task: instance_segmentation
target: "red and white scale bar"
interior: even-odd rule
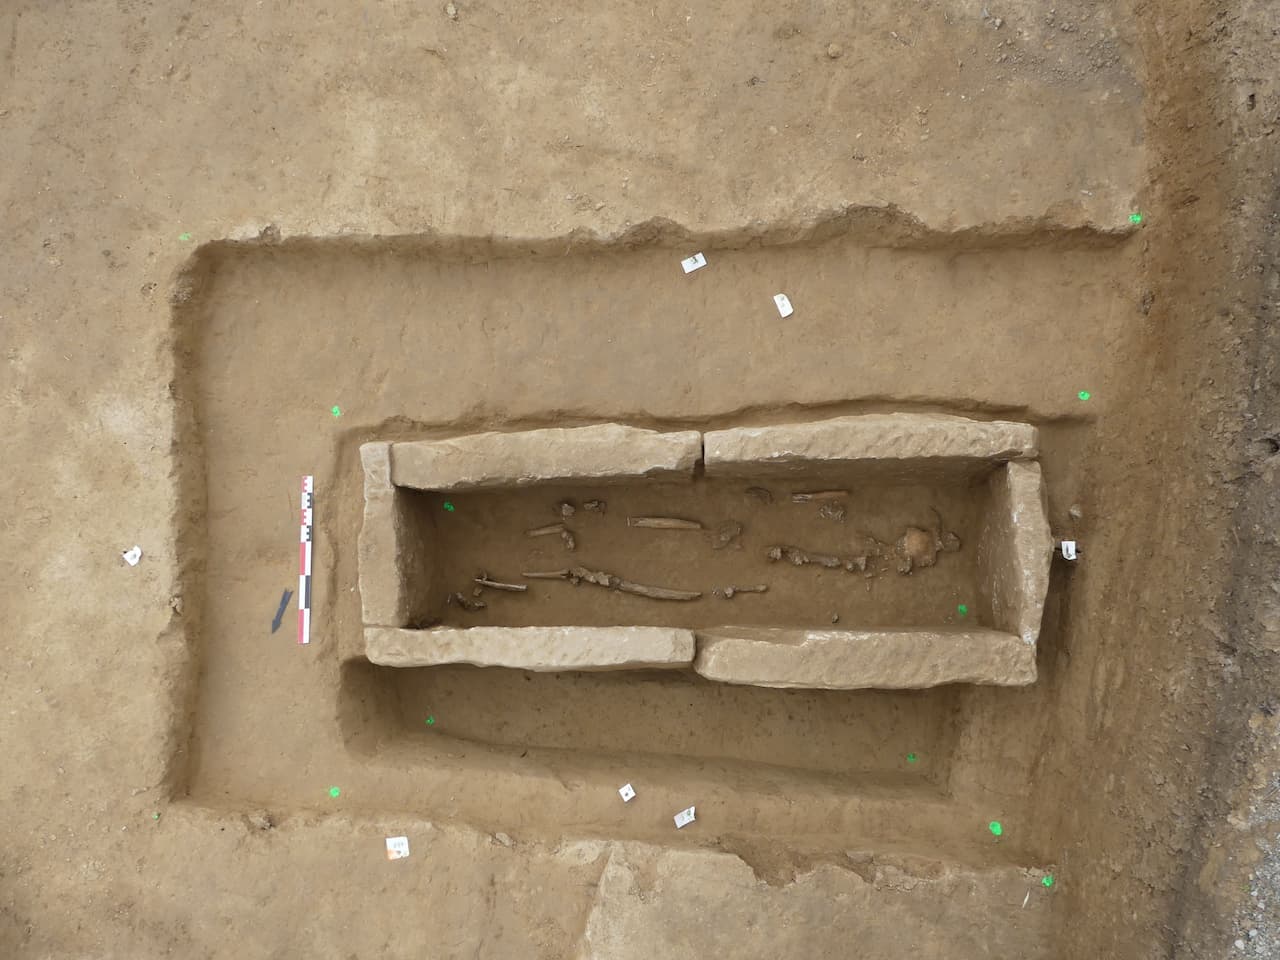
[[[302,478],[300,545],[300,568],[298,598],[298,644],[308,644],[310,640],[312,581],[314,478],[309,475]]]

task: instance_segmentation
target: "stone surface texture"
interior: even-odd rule
[[[697,430],[665,433],[612,423],[575,428],[552,428],[510,433],[490,432],[434,441],[395,442],[392,449],[392,480],[397,486],[436,490],[521,485],[562,480],[603,480],[690,475],[701,456],[702,438]]]
[[[1034,645],[1038,639],[1048,586],[1053,550],[1053,541],[1047,517],[1044,489],[1040,465],[1033,462],[1014,462],[993,474],[989,481],[991,496],[986,520],[978,544],[979,581],[995,627],[1019,637],[1025,644]]]
[[[477,627],[465,628],[438,628],[414,630],[371,627],[364,630],[366,657],[378,666],[415,667],[451,664],[505,667],[542,672],[612,670],[686,667],[693,661],[695,650],[694,634],[687,630],[658,627]]]
[[[758,877],[749,864],[730,854],[700,850],[659,851],[649,845],[619,844],[609,848],[576,960],[696,960],[731,956],[737,960],[774,960],[778,958],[842,958],[870,955],[902,957],[958,957],[981,956],[1035,960],[1053,955],[1053,942],[1035,937],[1048,913],[1049,896],[1031,871],[1010,867],[973,870],[933,863],[870,863],[858,873],[832,865],[819,866],[784,884],[771,884]],[[895,943],[892,953],[862,953],[857,943]],[[823,946],[814,947],[813,930],[824,930]],[[726,949],[726,931],[739,931]],[[697,821],[682,832],[699,830]]]
[[[358,540],[358,565],[363,624],[404,627],[423,613],[420,608],[430,577],[431,560],[418,524],[413,523],[407,494],[393,485],[391,478],[390,442],[374,442],[361,445],[360,453],[364,474],[364,514]]]
[[[709,432],[704,435],[706,474],[788,475],[814,471],[815,463],[845,468],[861,466],[880,476],[920,477],[940,474],[946,476],[974,474],[1002,461],[1037,456],[1037,428],[1027,424],[1002,421],[978,421],[956,416],[936,414],[893,413],[838,417],[814,422],[738,428]]]
[[[924,688],[949,683],[1027,685],[1036,679],[1035,649],[1010,634],[995,630],[893,630],[855,631],[728,627],[697,631],[698,651],[693,669],[703,677],[722,682],[784,688],[856,689],[863,688],[907,689]]]

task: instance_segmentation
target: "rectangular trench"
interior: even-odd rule
[[[1087,363],[1111,323],[1113,258],[1092,252],[969,254],[859,250],[843,243],[776,251],[733,251],[672,292],[661,285],[671,254],[664,250],[467,263],[413,250],[299,245],[279,248],[212,247],[186,324],[192,349],[183,360],[200,427],[194,489],[204,506],[192,534],[207,559],[188,580],[202,663],[183,789],[202,804],[411,813],[534,837],[610,836],[677,845],[752,836],[788,848],[904,850],[980,863],[1017,855],[1016,839],[996,848],[969,837],[993,811],[953,800],[950,785],[983,760],[955,747],[971,717],[962,693],[949,685],[918,691],[778,691],[708,683],[677,670],[661,681],[644,674],[533,675],[497,668],[382,668],[354,659],[363,627],[356,544],[361,527],[358,446],[371,441],[548,421],[547,411],[568,411],[570,420],[623,419],[732,426],[757,408],[776,420],[796,414],[791,406],[840,400],[851,413],[868,397],[909,397],[960,412],[1028,404],[1050,419],[1065,413],[1054,392],[1024,370],[983,362],[998,345],[1047,336],[1064,363]],[[838,612],[841,627],[904,621],[945,626],[975,575],[967,557],[977,506],[963,487],[852,490],[846,522],[887,540],[897,523],[931,524],[933,504],[966,545],[929,570],[875,578],[866,597],[847,589],[854,575],[809,568],[778,569],[779,584],[795,576],[813,605],[789,607],[788,590],[705,601],[707,628],[731,622],[822,627]],[[315,472],[318,494],[316,633],[305,651],[268,633],[280,588],[296,582],[297,475]],[[523,534],[524,513],[551,513],[543,492],[513,491],[508,522],[460,542],[447,585],[459,590],[480,568],[502,578],[519,571],[493,560],[503,537]],[[839,547],[773,483],[777,528],[759,514],[744,517],[743,558],[767,535],[815,549]],[[783,264],[807,284],[803,330],[745,308],[775,287],[752,288],[757,261]],[[674,614],[646,604],[613,612],[602,605],[631,599],[597,588],[549,582],[579,623],[609,625]],[[434,523],[472,520],[479,491],[413,494]],[[742,570],[707,551],[665,560],[711,587]],[[544,343],[511,337],[528,310],[527,283],[541,277],[538,315],[553,318]],[[576,555],[600,567],[630,559],[584,526]],[[264,372],[296,360],[321,373],[303,394]],[[487,614],[498,624],[536,624],[535,614],[489,592]],[[698,833],[672,831],[671,813],[693,801],[709,812]],[[982,347],[971,358],[929,349],[959,330]],[[676,335],[666,318],[696,315],[699,348]],[[629,712],[609,712],[613,684],[637,686]],[[767,376],[742,358],[744,342],[773,354]],[[644,507],[666,515],[698,507],[697,494]],[[968,311],[963,291],[997,291],[1001,302]],[[1090,283],[1048,284],[1065,258]],[[618,572],[657,578],[664,557],[654,557]],[[621,805],[615,789],[632,778],[641,792],[634,805]],[[980,600],[968,603],[971,624],[989,622]],[[624,362],[592,365],[604,343]],[[571,483],[565,493],[589,499],[594,487]],[[330,803],[331,784],[342,784],[341,802]],[[562,701],[574,722],[554,720]],[[514,697],[516,683],[538,694]],[[1058,444],[1058,467],[1072,461]]]
[[[961,730],[962,689],[954,686],[917,691],[782,690],[714,683],[684,671],[555,674],[465,666],[387,668],[352,659],[342,667],[338,716],[344,742],[375,794],[351,796],[346,803],[381,810],[411,810],[429,818],[455,818],[520,837],[604,836],[683,845],[713,841],[730,848],[776,842],[806,853],[873,847],[883,855],[944,856],[975,865],[1015,862],[1026,853],[1016,844],[995,848],[978,843],[964,826],[978,814],[957,805],[948,788]],[[713,827],[673,832],[671,815],[692,803]],[[616,790],[629,781],[639,798],[624,805]]]

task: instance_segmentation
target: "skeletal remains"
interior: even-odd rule
[[[825,568],[867,573],[870,559],[893,558],[900,573],[909,574],[913,569],[934,566],[939,552],[958,552],[961,542],[956,533],[943,530],[942,516],[934,509],[937,520],[932,530],[909,525],[890,551],[889,545],[870,537],[855,538],[850,552],[843,555],[823,553],[783,544],[768,546],[765,556],[769,562],[786,561],[796,566],[813,565]],[[564,579],[575,585],[585,582],[624,593],[660,600],[687,601],[699,599],[703,592],[640,584],[604,571],[577,566],[549,571],[525,571],[521,575],[528,579]],[[821,518],[845,521],[848,489],[793,492],[790,499],[796,503],[818,503]],[[563,521],[575,516],[576,507],[567,499],[554,507],[562,521],[526,530],[527,538],[559,535],[570,552],[577,546],[573,535]],[[627,517],[627,527],[665,530],[698,531],[705,529],[700,521],[664,516]],[[712,534],[712,548],[718,550],[737,543],[743,532],[743,524],[733,519],[719,523]],[[483,571],[475,579],[477,597],[483,588],[525,593],[527,586],[492,580]],[[766,593],[768,584],[718,586],[711,593],[728,600],[741,593]],[[485,603],[454,592],[447,600],[471,611],[485,608]],[[774,495],[764,487],[749,487],[744,493],[764,504],[772,504]],[[604,500],[588,500],[582,509],[603,514],[607,508]],[[832,622],[838,622],[838,614],[832,614]]]
[[[849,490],[825,490],[823,491],[796,492],[791,495],[792,502],[800,503],[838,500],[848,498]]]
[[[866,570],[869,553],[863,553],[846,557],[807,551],[797,547],[785,545],[773,545],[766,550],[766,558],[771,562],[776,562],[784,559],[796,566],[815,565],[830,569],[844,569],[849,572]]]
[[[940,514],[935,508],[936,525],[928,530],[912,526],[907,528],[894,547],[898,572],[908,574],[915,568],[925,568],[935,565],[938,552],[957,552],[961,545],[960,539],[954,532],[942,530],[943,522]]]
[[[756,584],[754,585],[733,585],[722,588],[716,588],[711,592],[716,596],[721,596],[727,599],[732,599],[735,595],[743,593],[764,593],[768,591],[768,584]]]
[[[524,592],[528,590],[528,585],[512,584],[498,581],[490,579],[486,573],[482,571],[473,579],[473,582],[481,587],[489,588],[511,592]]]
[[[530,529],[525,532],[526,537],[533,538],[563,533],[568,529],[562,521],[557,523],[551,524]]]
[[[575,585],[585,582],[626,593],[660,600],[687,601],[699,599],[703,594],[699,591],[690,591],[639,584],[602,571],[593,571],[580,566],[552,571],[523,572],[522,576],[529,579],[564,579]]]
[[[870,537],[858,538],[851,553],[842,556],[805,550],[792,545],[773,545],[767,548],[766,557],[770,562],[787,561],[797,566],[814,565],[830,569],[865,572],[871,559],[890,556],[888,545]],[[899,573],[908,574],[914,569],[934,566],[939,552],[957,552],[962,543],[956,533],[942,530],[942,520],[935,510],[938,520],[934,528],[929,530],[911,526],[906,529],[893,548],[892,555]]]
[[[573,534],[568,530],[563,522],[559,522],[524,531],[527,538],[534,538],[559,534],[567,550],[572,551],[576,549],[576,540]]]
[[[703,530],[702,524],[697,521],[669,517],[647,516],[641,517],[627,517],[627,525],[630,527],[675,530]]]
[[[731,545],[740,537],[743,531],[743,526],[740,522],[733,520],[725,520],[717,526],[712,540],[712,549],[719,550]]]
[[[455,604],[461,607],[464,611],[473,612],[487,608],[487,604],[481,600],[468,598],[460,592],[456,592],[448,595],[446,602],[448,604]]]
[[[846,507],[841,503],[829,501],[823,502],[818,511],[820,517],[833,520],[840,522],[844,521],[846,517]]]

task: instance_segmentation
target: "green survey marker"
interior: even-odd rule
[[[335,405],[331,408],[331,414],[335,417],[340,417],[342,414],[341,406]]]
[[[908,753],[906,756],[906,762],[913,764],[917,762],[917,755],[914,753]]]
[[[961,604],[957,605],[957,613],[962,617],[967,616],[968,610],[967,604]]]
[[[1081,390],[1078,394],[1078,398],[1082,401],[1086,401],[1090,399],[1091,395],[1089,391],[1085,390]]]
[[[1042,885],[1046,888],[1051,888],[1054,884],[1054,877],[1051,875],[1047,875],[1041,881]]]
[[[331,786],[329,789],[329,794],[332,798],[336,798],[340,796],[341,792],[340,788],[337,786]]]
[[[1129,219],[1130,223],[1135,224],[1140,224],[1143,220],[1143,214],[1136,212],[1129,215]]]
[[[428,715],[425,720],[425,724],[429,726],[433,726],[436,722],[433,715]]]
[[[455,508],[454,504],[450,501],[444,501],[443,506],[444,509],[449,512],[454,512]]]
[[[998,821],[991,821],[988,826],[988,828],[993,836],[1000,837],[1003,832],[1002,824]]]

